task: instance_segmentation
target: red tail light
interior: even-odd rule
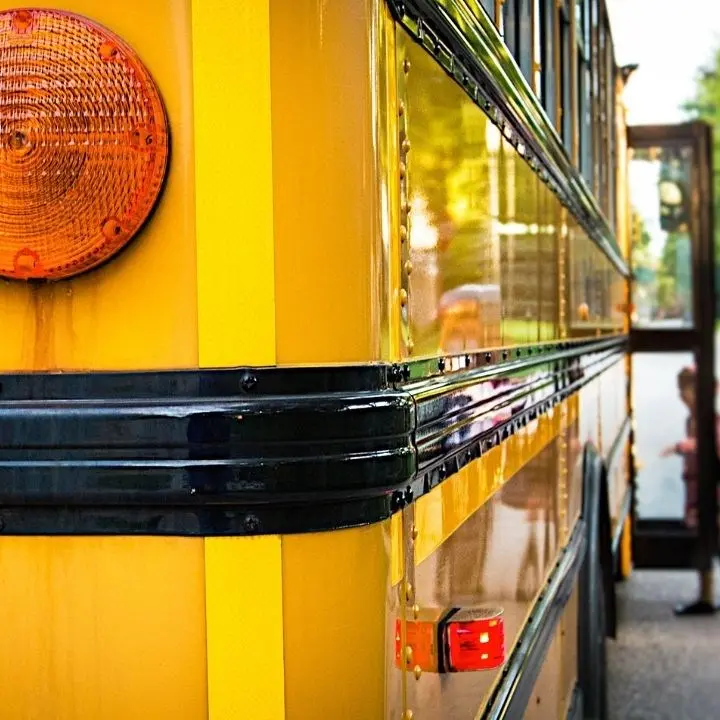
[[[489,670],[501,666],[505,660],[505,643],[502,610],[473,609],[459,611],[447,622],[447,653],[448,669],[455,672]]]
[[[402,628],[400,619],[396,619],[395,634],[395,658],[397,667],[428,672],[460,672],[490,670],[501,666],[505,661],[505,644],[502,608],[476,608],[450,609],[424,608],[417,613],[417,618],[406,620],[406,639],[403,647],[401,632]]]
[[[160,193],[168,161],[168,127],[162,99],[148,71],[129,46],[112,33],[89,20],[70,13],[48,10],[31,9],[0,12],[0,276],[18,279],[62,279],[89,270],[111,257],[129,242],[147,218]]]

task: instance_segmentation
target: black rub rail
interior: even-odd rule
[[[15,374],[0,376],[0,531],[11,534],[122,534],[231,535],[308,532],[355,526],[385,519],[571,395],[617,360],[627,347],[625,335],[600,340],[546,345],[530,348],[494,351],[489,365],[485,352],[433,361],[433,367],[380,364],[334,368],[276,368],[135,373],[53,374]]]

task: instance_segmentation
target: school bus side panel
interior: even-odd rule
[[[189,0],[133,0],[99,3],[94,0],[48,0],[42,6],[82,14],[119,35],[139,56],[157,83],[168,113],[171,136],[171,155],[166,184],[154,213],[130,245],[102,267],[68,281],[39,285],[0,280],[0,314],[3,319],[4,342],[0,345],[0,371],[140,369],[194,367],[198,364],[196,271],[191,6]],[[11,0],[0,0],[0,12],[19,6]]]

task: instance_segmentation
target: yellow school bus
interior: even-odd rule
[[[629,571],[626,367],[626,224],[622,90],[603,0],[331,0],[124,0],[48,0],[36,9],[0,0],[0,427],[0,715],[7,720],[297,720],[317,718],[552,718],[604,716],[604,637],[614,632],[613,576]]]

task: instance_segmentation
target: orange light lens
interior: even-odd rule
[[[98,266],[126,246],[148,217],[160,193],[167,168],[169,144],[167,119],[162,100],[151,76],[134,52],[118,37],[89,20],[70,13],[46,10],[25,9],[0,12],[0,275],[7,278],[56,280],[70,277]]]

